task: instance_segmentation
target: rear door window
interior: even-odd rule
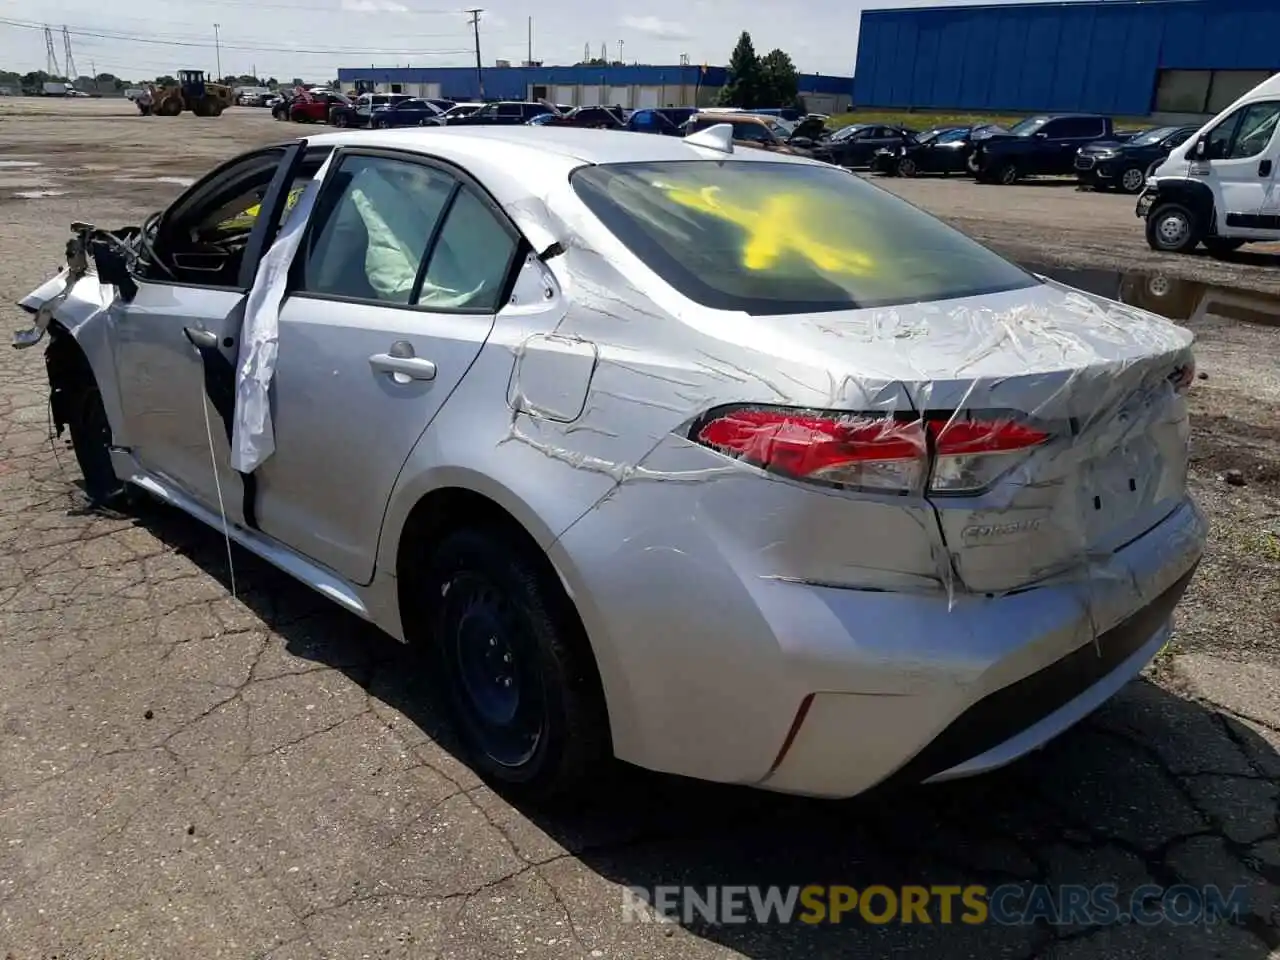
[[[581,168],[570,178],[576,193],[614,235],[673,288],[695,302],[716,309],[766,315],[841,310],[963,297],[1033,286],[1038,280],[959,232],[877,187],[832,166],[739,160],[714,164],[698,161],[596,165]]]
[[[436,226],[458,182],[441,171],[422,164],[380,156],[351,155],[342,159],[315,214],[317,218],[303,273],[302,291],[328,296],[397,304],[410,304],[420,266]]]

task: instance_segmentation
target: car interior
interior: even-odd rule
[[[146,250],[137,272],[140,278],[206,286],[243,287],[241,272],[246,247],[257,220],[259,209],[286,149],[281,146],[225,166],[192,187],[162,214],[149,220],[143,231]],[[307,152],[292,183],[287,209],[291,209],[306,183],[312,179],[326,158],[330,148],[313,148]]]

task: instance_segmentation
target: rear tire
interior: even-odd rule
[[[1190,210],[1180,204],[1172,203],[1165,203],[1154,209],[1148,214],[1146,225],[1146,235],[1149,246],[1158,252],[1181,253],[1189,253],[1200,243],[1202,232]]]
[[[420,583],[430,651],[455,728],[477,773],[502,791],[540,802],[564,799],[577,792],[610,756],[607,712],[590,648],[560,583],[532,551],[500,528],[464,528],[445,535],[428,556]]]
[[[908,157],[901,158],[897,165],[897,174],[902,177],[907,178],[914,178],[918,172],[917,166],[915,161]]]
[[[1008,163],[1001,166],[996,177],[997,182],[1002,185],[1008,186],[1017,184],[1021,177],[1021,173],[1016,164]]]
[[[332,123],[335,127],[344,128],[349,126],[349,118],[343,113],[336,113],[332,119]]]

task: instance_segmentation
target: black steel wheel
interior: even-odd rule
[[[462,529],[445,536],[430,554],[422,582],[424,611],[429,619],[429,641],[439,680],[458,735],[476,772],[499,788],[536,800],[558,799],[575,792],[609,756],[608,722],[599,680],[587,641],[555,575],[524,545],[502,530]]]

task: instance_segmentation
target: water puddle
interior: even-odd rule
[[[19,199],[40,199],[64,196],[67,195],[67,191],[57,190],[28,190],[13,192],[12,197]]]
[[[1053,267],[1024,264],[1027,269],[1065,284],[1179,321],[1195,320],[1210,315],[1251,324],[1280,327],[1280,296],[1252,292],[1164,276],[1101,270]]]
[[[33,168],[41,166],[40,162],[32,161],[0,159],[0,169],[21,168]]]

